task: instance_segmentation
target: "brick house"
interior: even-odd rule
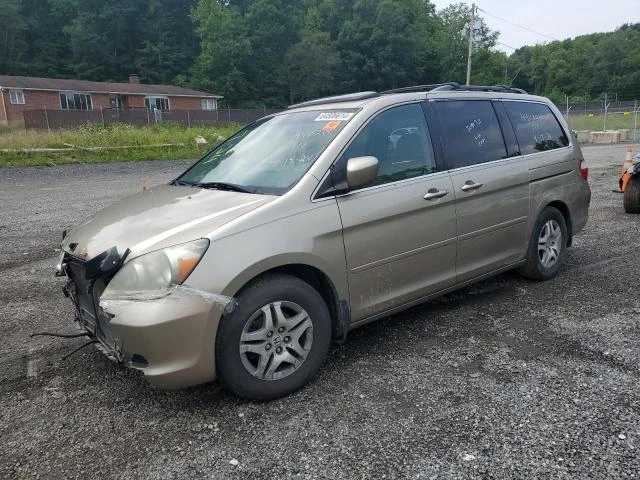
[[[96,82],[83,80],[11,76],[0,75],[0,124],[6,125],[12,123],[23,122],[23,111],[39,109],[87,111],[111,108],[146,108],[164,111],[185,110],[216,110],[221,96],[171,85],[159,85],[141,84],[138,75],[129,75],[129,83]]]

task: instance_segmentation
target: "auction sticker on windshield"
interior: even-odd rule
[[[322,131],[326,132],[330,132],[335,129],[339,127],[342,122],[338,120],[334,120],[328,122],[323,126]]]
[[[343,121],[348,120],[355,114],[348,112],[322,112],[313,120],[317,122],[322,121]]]

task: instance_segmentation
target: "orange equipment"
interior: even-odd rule
[[[628,182],[632,175],[629,171],[629,167],[633,165],[632,150],[632,146],[627,147],[625,159],[622,168],[621,175],[619,181],[620,187],[620,191],[624,192]]]

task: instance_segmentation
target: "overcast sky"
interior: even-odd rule
[[[499,42],[517,48],[522,46],[551,41],[556,38],[560,40],[590,33],[612,31],[624,23],[640,23],[640,0],[530,0],[526,1],[500,0],[478,0],[475,4],[489,13],[479,12],[491,29],[500,32]],[[446,0],[431,0],[439,10],[454,2]],[[537,34],[515,26],[497,18],[495,16],[523,26],[540,34]],[[499,49],[511,54],[513,49],[497,44]]]

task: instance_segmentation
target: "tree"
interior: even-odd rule
[[[0,74],[89,79],[99,81],[125,81],[130,73],[140,73],[143,82],[178,84],[224,95],[223,104],[235,107],[282,107],[293,102],[319,96],[367,90],[384,90],[396,87],[452,81],[464,83],[466,76],[469,18],[468,5],[459,2],[437,12],[429,0],[108,0],[0,0]],[[637,98],[640,94],[640,24],[626,24],[613,32],[592,34],[518,49],[510,56],[496,50],[498,32],[491,31],[480,17],[474,27],[472,84],[511,84],[539,94],[565,97],[596,98],[605,93],[622,98]]]
[[[311,7],[308,11],[300,41],[290,48],[286,56],[287,74],[289,86],[289,102],[293,103],[297,101],[315,98],[331,92],[335,88],[333,83],[340,60],[338,52],[334,44],[331,40],[328,32],[321,31],[321,19],[317,8]]]
[[[433,40],[438,25],[435,19],[433,5],[424,0],[356,0],[353,4],[339,0],[325,0],[319,7],[325,18],[325,23],[340,55],[341,63],[335,83],[338,91],[352,91],[376,89],[381,90],[418,83],[425,78],[436,74],[436,68],[433,61],[435,54],[435,46]]]
[[[513,60],[521,65],[522,73],[516,81],[517,85],[540,94],[555,94],[561,97],[565,95],[580,97],[585,99],[596,98],[605,92],[611,96],[615,94],[625,98],[637,98],[640,94],[640,52],[637,47],[640,43],[640,24],[624,25],[614,32],[591,34],[568,40],[551,42],[547,44],[523,47],[512,55]]]
[[[440,81],[453,81],[464,84],[466,79],[469,28],[470,24],[469,9],[467,5],[463,3],[449,5],[450,6],[438,12],[440,26],[437,39],[438,50],[437,55],[439,62],[441,76]],[[473,49],[471,83],[481,84],[501,84],[506,60],[505,55],[493,50],[496,44],[498,33],[490,30],[482,18],[476,18],[473,35]]]
[[[288,102],[288,66],[286,61],[287,51],[299,40],[299,32],[304,16],[303,2],[292,2],[288,0],[254,0],[248,8],[244,19],[245,29],[252,53],[252,57],[248,65],[247,73],[252,82],[258,96],[255,100],[262,101],[262,105],[271,106],[282,106]]]
[[[138,50],[137,61],[138,70],[143,81],[154,83],[173,83],[179,75],[186,77],[190,75],[198,45],[194,30],[194,26],[190,16],[195,0],[149,0],[147,9],[142,22],[142,47]]]
[[[240,106],[245,105],[248,99],[255,98],[254,89],[246,74],[251,56],[251,48],[239,11],[232,6],[228,6],[216,0],[200,0],[193,12],[192,17],[196,25],[196,33],[200,40],[200,53],[197,58],[194,70],[194,76],[191,83],[196,87],[212,92],[224,95],[224,100],[227,105]]]
[[[0,50],[2,53],[0,56],[0,72],[5,72],[8,74],[15,73],[20,71],[20,64],[23,60],[25,51],[27,46],[25,37],[26,33],[26,23],[21,13],[20,8],[21,4],[20,0],[0,0]]]
[[[76,5],[77,13],[75,17],[64,29],[68,35],[72,51],[73,72],[79,78],[113,81],[121,81],[137,70],[136,53],[141,46],[141,33],[138,20],[145,14],[145,0],[113,0],[106,2],[99,0],[78,0]]]

